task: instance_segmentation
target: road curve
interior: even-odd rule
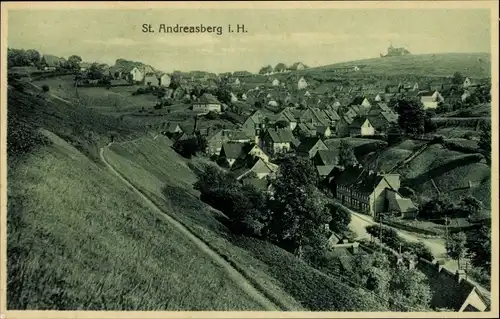
[[[181,224],[162,210],[118,172],[108,163],[104,155],[105,148],[107,148],[113,143],[109,143],[107,146],[100,149],[100,158],[110,171],[115,175],[126,185],[140,197],[141,197],[148,206],[161,216],[164,220],[170,224],[194,244],[217,264],[223,268],[236,285],[240,288],[268,311],[280,311],[280,309],[260,292],[237,270],[232,266],[218,254]]]

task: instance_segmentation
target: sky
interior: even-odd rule
[[[386,52],[390,42],[396,47],[405,46],[414,54],[457,52],[491,52],[490,10],[484,9],[335,9],[286,9],[282,10],[260,9],[156,9],[145,10],[114,10],[108,9],[86,10],[79,9],[57,10],[8,10],[8,47],[20,49],[35,49],[43,53],[66,57],[75,54],[81,56],[84,61],[112,64],[119,58],[143,62],[165,72],[201,70],[213,72],[241,71],[245,70],[256,72],[264,65],[275,65],[280,62],[290,64],[300,61],[311,67],[353,60],[376,57]],[[161,24],[166,26],[187,25],[222,26],[222,35],[205,33],[177,34],[158,32]],[[235,30],[237,24],[244,25],[247,33],[228,33],[228,24]],[[142,33],[142,24],[151,24],[154,33]]]

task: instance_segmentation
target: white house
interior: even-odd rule
[[[280,82],[278,79],[274,79],[272,82],[272,86],[279,86]]]
[[[130,72],[130,77],[132,81],[137,82],[141,82],[144,78],[144,74],[136,67],[134,67]]]
[[[369,102],[367,98],[364,98],[363,102],[361,104],[362,106],[367,108],[371,107],[371,103]]]
[[[243,101],[247,100],[247,96],[244,92],[241,97],[241,98]]]
[[[301,90],[307,88],[308,85],[306,81],[303,77],[301,77],[298,82],[298,85],[297,86],[299,90]]]
[[[461,96],[461,101],[463,102],[467,100],[467,97],[468,99],[471,95],[469,91],[465,91]]]
[[[257,157],[261,159],[265,162],[269,162],[269,157],[258,145],[254,145],[250,150],[248,153],[249,155]]]
[[[466,88],[470,87],[472,84],[471,80],[467,77],[467,79],[466,77],[463,83],[463,87]]]
[[[423,103],[424,109],[434,109],[438,107],[439,103],[444,102],[444,98],[442,96],[438,91],[433,91],[435,92],[429,91],[431,92],[425,92],[421,94],[420,94],[422,105]]]
[[[169,87],[171,82],[171,77],[167,74],[163,74],[162,76],[161,74],[160,81],[160,85],[164,87]]]
[[[381,98],[380,94],[377,94],[377,95],[374,100],[377,102],[383,101],[382,100],[382,96]]]
[[[358,66],[354,66],[353,70],[356,72],[360,70],[360,69]]]
[[[204,93],[197,101],[193,102],[193,111],[195,111],[201,114],[205,114],[210,112],[211,111],[218,113],[222,112],[221,111],[221,104],[217,99],[217,98],[212,95],[208,93]]]
[[[375,135],[375,129],[368,119],[366,119],[361,127],[361,136],[371,136]]]
[[[306,91],[304,94],[305,97],[309,97],[312,95],[308,92],[310,91]]]
[[[240,81],[237,77],[234,82],[234,85],[240,85]]]

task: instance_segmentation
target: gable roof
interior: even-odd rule
[[[243,149],[244,145],[241,143],[223,143],[221,151],[221,155],[225,155],[226,158],[231,159],[236,159],[240,157],[243,153]]]
[[[216,97],[209,93],[204,93],[198,100],[195,104],[220,104]]]
[[[274,144],[275,143],[289,143],[293,141],[295,139],[290,129],[278,129],[268,128],[267,133],[270,137]]]
[[[48,66],[50,67],[54,67],[60,64],[61,63],[66,61],[67,60],[61,57],[58,57],[54,55],[43,55],[43,58]]]
[[[367,170],[359,166],[355,166],[347,168],[338,175],[335,179],[335,183],[338,185],[342,185],[347,186],[353,190],[367,195],[372,193],[377,185],[384,179],[385,179],[390,186],[390,183],[386,180],[384,175],[379,174],[367,171]]]
[[[321,160],[324,165],[331,166],[336,165],[338,161],[338,151],[326,150],[318,150],[318,151],[315,156],[316,157]]]
[[[323,142],[320,138],[314,137],[309,137],[301,140],[301,141],[297,148],[297,152],[300,153],[305,153],[309,152],[312,148],[318,144],[322,144],[325,146]]]

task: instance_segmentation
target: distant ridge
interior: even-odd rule
[[[317,67],[312,67],[301,72],[306,73],[323,72],[327,72],[332,69],[338,68],[353,67],[357,65],[362,65],[365,67],[358,73],[378,75],[405,75],[428,76],[437,76],[448,77],[457,71],[471,78],[484,78],[491,77],[491,53],[437,53],[435,54],[416,54],[397,56],[381,57],[343,62]]]

